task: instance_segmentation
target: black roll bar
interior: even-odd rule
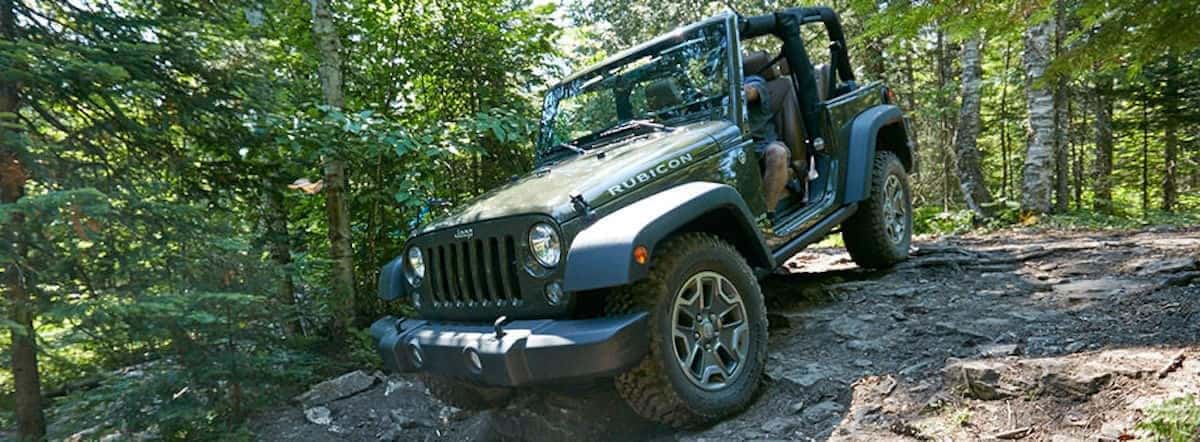
[[[830,41],[831,59],[838,77],[844,82],[853,82],[855,78],[849,62],[848,49],[838,15],[829,7],[797,7],[770,14],[739,18],[740,39],[748,39],[766,35],[774,35],[783,41],[783,51],[793,78],[797,85],[803,122],[811,142],[821,138],[817,87],[813,73],[814,69],[800,34],[801,25],[819,22],[823,23]]]

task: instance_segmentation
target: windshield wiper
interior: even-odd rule
[[[623,122],[611,128],[602,131],[598,136],[598,138],[603,138],[617,133],[636,128],[647,128],[659,131],[664,131],[669,132],[674,130],[674,128],[648,120],[628,120],[630,121]]]
[[[555,149],[564,149],[582,155],[587,152],[583,149],[578,147],[568,142],[563,142],[565,143],[560,143],[554,146]]]

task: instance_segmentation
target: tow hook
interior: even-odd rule
[[[501,316],[497,318],[493,324],[496,339],[499,340],[504,337],[505,333],[502,327],[505,322],[507,322],[507,316]]]

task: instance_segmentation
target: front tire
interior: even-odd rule
[[[631,286],[621,288],[610,294],[606,309],[611,313],[649,311],[650,352],[639,364],[616,379],[616,389],[629,405],[642,417],[677,428],[691,427],[711,422],[744,409],[759,388],[767,353],[767,328],[766,311],[761,290],[747,263],[733,246],[711,235],[692,233],[669,239],[659,247],[647,278]]]
[[[875,153],[871,181],[871,193],[867,199],[861,202],[856,213],[842,224],[842,236],[847,249],[854,262],[863,268],[887,268],[907,259],[912,233],[912,209],[910,184],[905,170],[895,153],[888,151],[879,151]]]

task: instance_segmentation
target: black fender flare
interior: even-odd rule
[[[739,248],[752,265],[774,268],[774,259],[756,226],[752,215],[741,195],[732,186],[710,182],[692,182],[667,189],[608,214],[581,231],[572,241],[565,260],[564,291],[573,292],[625,285],[644,278],[654,257],[654,250],[659,242],[706,214],[720,210],[732,211],[735,224],[724,227],[731,233],[750,238]],[[633,261],[633,250],[640,245],[648,249],[649,261],[644,266]]]
[[[866,199],[870,193],[870,176],[879,132],[886,126],[893,124],[904,125],[903,113],[897,105],[884,104],[872,107],[860,113],[848,126],[848,145],[847,178],[844,191],[844,203],[854,203]],[[911,149],[906,142],[904,145],[890,147],[894,149]],[[907,153],[911,159],[911,152],[899,152]]]

